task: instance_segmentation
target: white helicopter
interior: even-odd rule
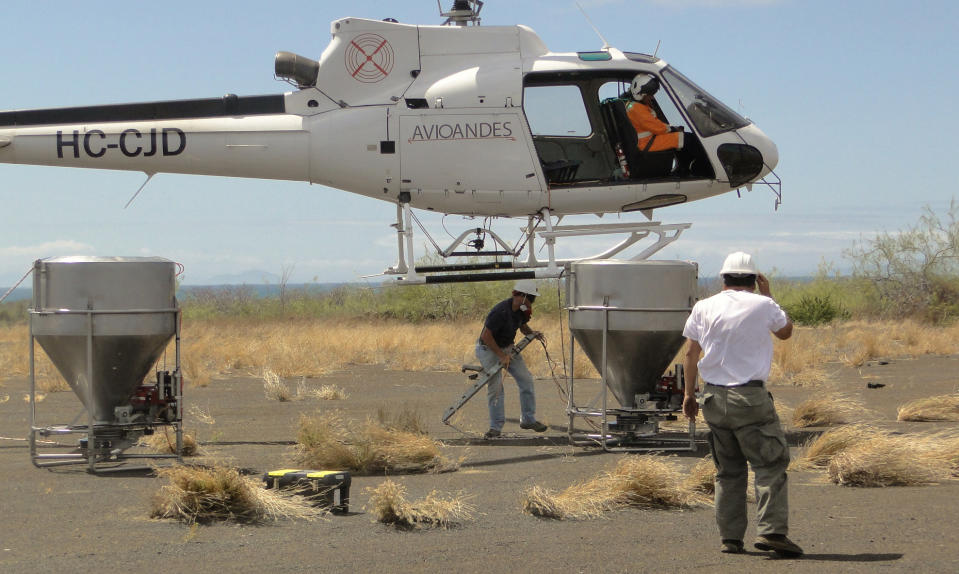
[[[480,26],[481,0],[456,0],[441,26],[422,26],[355,18],[338,19],[331,24],[332,40],[317,62],[288,52],[276,53],[275,76],[296,85],[297,90],[280,95],[252,96],[0,112],[0,163],[12,163],[141,171],[149,178],[160,172],[306,181],[381,199],[397,205],[398,263],[384,272],[406,283],[557,277],[563,272],[553,248],[558,237],[625,233],[620,244],[592,258],[609,258],[654,233],[659,239],[633,259],[643,259],[676,239],[689,225],[652,222],[558,225],[565,215],[640,211],[651,220],[652,209],[701,199],[760,183],[771,186],[779,206],[781,183],[773,171],[778,161],[777,147],[759,128],[713,97],[658,57],[605,46],[599,51],[552,53],[531,28],[524,26]],[[510,244],[486,226],[469,228],[444,249],[430,238],[440,257],[469,256],[470,263],[417,266],[412,264],[414,208],[455,215],[526,219],[522,238]],[[683,134],[682,150],[643,151],[626,111],[629,90],[654,79],[661,87],[651,103],[657,116]],[[547,260],[538,261],[534,248],[537,237],[548,250]]]

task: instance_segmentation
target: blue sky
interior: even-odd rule
[[[958,3],[945,1],[691,0],[579,0],[591,19],[611,45],[623,50],[652,53],[660,41],[659,55],[714,95],[756,122],[779,146],[784,204],[774,212],[772,193],[759,188],[656,211],[655,219],[668,223],[691,222],[693,227],[657,257],[698,260],[702,275],[715,274],[726,252],[742,249],[755,254],[761,267],[785,274],[811,274],[823,260],[847,269],[842,253],[855,240],[913,225],[925,204],[941,213],[956,194],[958,176],[948,168],[956,159],[959,118],[952,100],[959,91]],[[39,257],[62,255],[158,255],[184,263],[186,283],[201,284],[243,274],[246,280],[292,269],[291,282],[348,281],[379,272],[395,262],[394,205],[307,183],[158,174],[128,210],[122,208],[144,180],[142,173],[0,165],[0,286],[14,284]],[[340,17],[393,18],[412,25],[441,23],[434,0],[328,2],[299,0],[276,3],[208,0],[155,2],[4,0],[4,50],[0,51],[0,110],[69,106],[285,92],[290,86],[273,79],[273,54],[282,49],[317,59],[329,41],[329,22]],[[552,51],[597,50],[602,44],[572,0],[487,1],[482,11],[483,25],[527,24],[535,30]],[[560,256],[586,255],[606,245],[600,240],[560,249]],[[451,231],[476,226],[451,215],[445,222]],[[423,220],[442,237],[441,217],[430,214]],[[500,222],[504,237],[514,237],[520,223]]]

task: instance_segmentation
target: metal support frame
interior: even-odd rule
[[[87,471],[93,474],[118,470],[127,471],[137,469],[128,467],[114,468],[102,468],[97,465],[120,463],[128,459],[173,459],[182,464],[183,442],[183,381],[181,369],[181,310],[177,308],[167,309],[87,310],[60,309],[53,311],[28,310],[31,315],[54,314],[81,314],[87,317],[86,349],[87,367],[86,408],[88,415],[86,424],[64,424],[45,426],[38,424],[37,414],[35,352],[36,339],[31,318],[29,330],[30,427],[29,444],[31,461],[37,468],[82,464],[87,464]],[[94,418],[93,344],[95,316],[102,315],[165,314],[173,312],[175,324],[175,365],[172,373],[176,404],[176,415],[174,421],[149,421],[133,423],[97,423]],[[134,446],[139,438],[158,429],[173,427],[176,440],[175,453],[125,453],[126,449]],[[86,447],[82,447],[82,440],[71,452],[39,453],[40,442],[46,443],[51,448],[62,446],[54,441],[47,441],[45,437],[59,437],[76,434],[86,435]],[[117,448],[98,446],[119,438]]]
[[[676,409],[638,409],[622,407],[613,409],[609,407],[608,400],[607,339],[609,328],[609,311],[660,311],[665,309],[642,309],[614,308],[606,307],[590,307],[568,308],[569,312],[584,311],[603,311],[602,361],[601,368],[601,389],[597,395],[584,406],[577,405],[575,399],[574,363],[575,359],[575,338],[570,330],[570,353],[567,386],[567,414],[569,418],[567,433],[570,444],[581,446],[598,445],[609,452],[668,451],[696,451],[695,434],[695,421],[690,420],[688,424],[688,434],[681,436],[664,436],[659,433],[659,423],[666,420],[673,420],[682,413],[682,408]],[[610,431],[610,416],[626,416],[641,417],[651,422],[655,429],[651,436],[629,436],[625,433]],[[574,425],[577,418],[588,420],[598,418],[601,422],[598,433],[580,435],[576,433]],[[682,365],[675,365],[677,380],[682,381]],[[602,403],[599,407],[595,406],[598,401]]]
[[[651,235],[657,236],[654,242],[631,260],[645,260],[679,238],[692,223],[665,224],[658,222],[609,223],[578,225],[553,225],[551,212],[546,208],[528,218],[522,237],[513,244],[508,243],[490,229],[472,228],[460,234],[445,248],[440,247],[414,215],[409,201],[397,203],[397,222],[391,226],[397,229],[398,249],[398,263],[385,271],[385,275],[394,275],[400,284],[440,283],[529,278],[557,278],[562,275],[566,264],[575,261],[609,259]],[[555,259],[555,243],[559,237],[582,237],[626,233],[625,238],[608,250],[588,257],[573,259]],[[444,259],[455,256],[492,257],[509,257],[507,261],[416,267],[413,260],[413,225],[415,221],[440,257]],[[493,251],[456,251],[473,234],[489,235],[497,249]],[[541,261],[534,255],[537,236],[548,250],[547,261]],[[509,269],[514,270],[492,274],[485,272],[491,269]],[[525,260],[519,259],[524,249],[528,252]],[[431,273],[444,273],[444,275],[428,275]]]

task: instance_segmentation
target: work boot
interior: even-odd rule
[[[539,433],[544,432],[548,430],[548,426],[538,421],[534,421],[520,424],[520,428],[523,429],[532,430]]]
[[[484,434],[484,439],[489,439],[496,438],[501,436],[501,431],[497,429],[491,428]]]
[[[743,541],[734,539],[722,539],[721,552],[724,553],[738,554],[744,552],[744,545]]]
[[[781,534],[768,534],[770,535],[758,536],[756,539],[754,545],[757,549],[765,551],[772,551],[781,556],[793,558],[803,555],[803,550],[785,535]]]

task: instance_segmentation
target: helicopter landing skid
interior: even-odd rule
[[[453,240],[447,248],[441,248],[415,216],[409,203],[404,202],[397,205],[397,222],[393,226],[397,229],[398,263],[383,274],[396,276],[396,282],[402,284],[419,284],[488,281],[512,279],[539,279],[560,277],[568,263],[575,261],[602,260],[611,258],[652,235],[656,236],[655,242],[630,260],[645,260],[679,238],[692,223],[664,224],[657,222],[644,222],[573,225],[553,225],[549,208],[544,208],[537,214],[529,217],[522,236],[512,246],[489,228],[475,228],[465,231]],[[608,250],[592,256],[574,259],[555,259],[555,241],[562,237],[583,237],[626,233],[625,238]],[[489,261],[436,265],[414,265],[413,260],[413,221],[418,225],[439,256],[445,261],[451,257],[493,258]],[[547,250],[548,256],[545,262],[536,258],[535,245],[538,236]],[[494,248],[485,250],[487,242],[492,242]],[[525,249],[527,253],[525,260],[520,258]]]

